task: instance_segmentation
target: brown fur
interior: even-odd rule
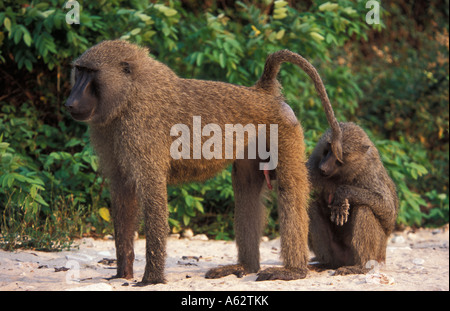
[[[339,123],[342,133],[343,163],[338,163],[330,150],[331,131],[326,132],[319,141],[307,163],[315,197],[309,207],[310,225],[309,244],[319,262],[333,268],[339,268],[335,274],[365,273],[369,270],[366,264],[371,260],[375,260],[381,263],[385,263],[387,239],[394,228],[398,207],[398,199],[395,186],[382,164],[377,150],[364,131],[354,123]]]
[[[295,53],[284,51],[277,52],[267,61],[265,73],[255,86],[247,87],[218,82],[180,78],[166,66],[148,56],[148,50],[119,40],[102,42],[88,50],[74,62],[74,88],[66,104],[75,119],[89,123],[92,144],[98,155],[103,173],[111,182],[112,204],[118,264],[117,278],[133,278],[133,232],[137,224],[138,206],[143,210],[146,235],[146,266],[142,284],[164,282],[165,247],[168,230],[167,192],[166,185],[209,179],[229,164],[233,164],[232,176],[235,195],[235,228],[239,264],[213,269],[207,273],[207,277],[219,277],[233,273],[237,275],[259,272],[259,245],[264,223],[265,210],[260,198],[265,188],[264,176],[258,165],[261,160],[193,159],[186,159],[174,160],[169,153],[171,144],[177,137],[170,136],[171,127],[179,123],[188,125],[192,133],[192,116],[201,116],[202,126],[211,123],[219,124],[224,134],[224,124],[267,124],[278,124],[278,167],[269,175],[277,179],[281,242],[281,254],[285,268],[273,268],[262,273],[259,279],[292,279],[305,277],[307,272],[307,240],[308,226],[307,203],[309,195],[309,184],[307,176],[303,131],[293,112],[282,97],[276,77],[281,63],[287,61],[305,65],[305,60]],[[248,144],[248,137],[243,143]]]

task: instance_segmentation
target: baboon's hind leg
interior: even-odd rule
[[[235,226],[236,242],[238,250],[238,264],[224,266],[212,269],[207,272],[206,278],[217,278],[232,274],[241,277],[247,273],[255,273],[259,271],[260,267],[260,257],[259,248],[261,235],[263,230],[265,215],[265,209],[260,197],[264,183],[264,174],[259,168],[259,162],[256,160],[237,160],[233,165],[232,176],[232,180],[235,199]]]
[[[345,244],[345,241],[335,240],[332,228],[337,226],[330,221],[330,215],[326,213],[326,209],[329,209],[328,206],[323,206],[324,203],[320,200],[317,200],[310,203],[308,213],[310,220],[308,241],[310,250],[312,250],[315,256],[315,260],[319,261],[320,265],[314,265],[313,268],[324,269],[335,269],[344,265],[350,264],[352,257],[352,252],[349,246]],[[349,224],[345,224],[345,228],[349,226]]]
[[[258,275],[257,281],[270,280],[291,280],[305,278],[308,270],[307,265],[309,252],[308,247],[308,226],[309,224],[307,211],[309,192],[309,185],[307,171],[304,158],[304,148],[303,137],[301,129],[298,125],[299,132],[290,131],[289,135],[280,136],[279,143],[279,159],[276,171],[278,190],[278,203],[281,241],[281,254],[284,264],[284,268],[271,268],[261,271]]]
[[[367,273],[373,268],[377,268],[385,262],[386,256],[387,237],[380,223],[368,206],[355,206],[353,209],[353,215],[351,215],[350,222],[352,230],[352,236],[351,243],[349,247],[353,257],[343,266],[337,269],[334,275],[363,274]]]

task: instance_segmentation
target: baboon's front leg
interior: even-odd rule
[[[169,231],[168,222],[167,195],[166,184],[166,179],[162,177],[159,179],[147,179],[145,183],[141,184],[141,190],[138,192],[143,206],[146,238],[146,265],[144,275],[140,285],[157,284],[166,282],[164,276],[166,253],[166,242]]]
[[[114,225],[115,241],[117,261],[117,274],[112,278],[124,278],[129,279],[133,278],[134,248],[134,239],[135,231],[137,228],[137,222],[138,206],[136,198],[135,188],[127,183],[125,181],[121,186],[113,184],[111,186],[112,209],[112,213]]]
[[[331,209],[331,214],[330,218],[331,222],[332,222],[339,226],[343,226],[347,221],[348,219],[350,206],[348,202],[348,198],[343,201],[345,202],[340,205],[331,205],[327,206]]]

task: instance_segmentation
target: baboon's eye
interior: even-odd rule
[[[341,167],[343,165],[340,161],[336,160],[336,166]]]
[[[326,149],[324,149],[323,153],[323,157],[327,156],[329,151]]]
[[[123,72],[127,74],[130,74],[131,72],[130,64],[127,62],[121,62],[120,64],[122,67]]]

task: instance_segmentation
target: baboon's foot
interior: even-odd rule
[[[331,268],[329,265],[320,263],[318,264],[308,264],[308,269],[309,271],[322,272],[326,270],[332,269]]]
[[[164,284],[167,283],[167,282],[164,277],[164,276],[159,277],[159,276],[150,277],[146,277],[145,273],[144,276],[141,281],[136,283],[134,286],[135,287],[142,287],[150,285],[160,284]]]
[[[360,274],[365,274],[371,270],[371,269],[358,266],[345,266],[338,268],[333,275],[336,276],[341,275]]]
[[[143,287],[151,285],[161,284],[165,284],[168,282],[164,279],[158,279],[145,281],[144,279],[141,281],[136,283],[133,287]]]
[[[285,281],[293,280],[302,279],[306,277],[309,269],[303,268],[277,268],[271,267],[273,268],[268,268],[258,273],[258,277],[257,277],[256,281],[275,280],[287,280]]]
[[[205,278],[210,279],[214,279],[224,277],[233,274],[237,276],[238,278],[242,278],[246,273],[246,272],[243,266],[239,264],[234,264],[236,265],[230,265],[222,266],[215,268],[211,269],[206,273]]]
[[[126,279],[128,280],[133,279],[133,273],[129,273],[127,274],[123,273],[117,274],[111,277],[107,278],[104,279],[108,280],[121,279]]]

